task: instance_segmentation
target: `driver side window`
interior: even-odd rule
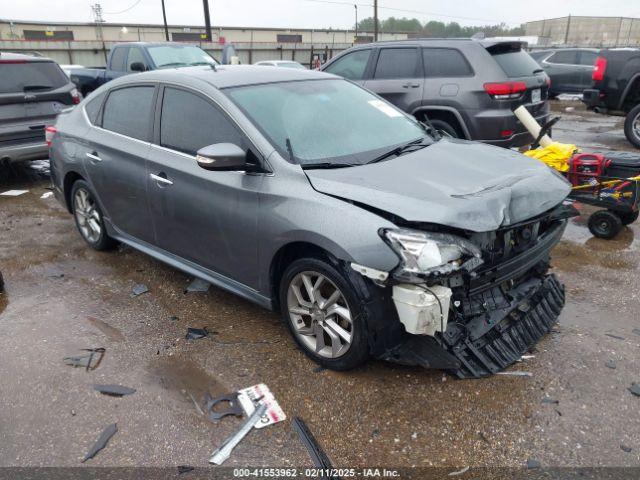
[[[370,48],[364,50],[359,50],[345,55],[337,60],[325,69],[324,71],[352,80],[362,80],[371,52]]]

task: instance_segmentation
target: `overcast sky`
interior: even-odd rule
[[[640,3],[636,0],[539,0],[533,1],[503,0],[455,0],[446,2],[423,0],[379,0],[379,17],[416,17],[423,22],[431,20],[454,21],[466,25],[493,24],[503,22],[513,26],[529,20],[574,15],[640,16]],[[218,26],[333,28],[352,28],[354,21],[354,3],[358,5],[358,18],[372,16],[372,0],[209,0],[212,24]],[[1,0],[0,15],[6,19],[52,21],[68,21],[85,22],[92,21],[90,5],[97,0]],[[161,0],[100,0],[105,20],[110,23],[162,23]],[[165,0],[168,24],[204,24],[202,0]]]

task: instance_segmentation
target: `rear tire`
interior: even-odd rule
[[[629,225],[635,222],[638,218],[640,214],[640,211],[637,211],[633,212],[617,213],[617,216],[620,218],[622,225]]]
[[[624,127],[624,132],[626,137],[631,144],[637,148],[640,148],[640,103],[628,112],[625,118]]]
[[[110,249],[117,245],[117,241],[107,235],[102,213],[95,196],[92,191],[88,183],[83,180],[77,180],[73,185],[71,191],[71,202],[72,210],[78,231],[87,244],[97,251]]]
[[[607,210],[599,210],[590,216],[588,223],[588,227],[591,233],[598,238],[607,239],[612,239],[618,234],[622,227],[622,222],[619,216],[612,212]]]
[[[340,371],[354,368],[365,362],[369,355],[368,340],[368,332],[362,302],[348,278],[333,265],[323,260],[312,258],[304,258],[292,262],[284,271],[280,285],[279,298],[282,316],[296,342],[303,352],[315,362],[327,368]]]
[[[460,138],[460,137],[454,126],[443,120],[438,119],[430,120],[430,122],[435,129],[444,132],[449,136],[455,138]]]

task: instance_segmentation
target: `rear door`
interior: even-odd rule
[[[162,249],[207,269],[250,286],[257,287],[257,251],[258,191],[265,175],[231,171],[209,171],[201,168],[196,162],[196,152],[203,147],[217,143],[233,143],[258,159],[258,154],[238,127],[211,99],[190,89],[166,86],[163,91],[156,121],[156,134],[148,162],[147,186],[151,212],[157,234],[157,243]]]
[[[91,128],[87,138],[86,151],[81,153],[89,179],[99,199],[104,214],[118,231],[145,242],[154,243],[153,225],[148,208],[146,192],[146,158],[149,151],[153,124],[153,115],[157,87],[152,83],[132,86],[124,86],[110,90],[101,110],[99,125]]]
[[[72,104],[71,91],[73,87],[64,73],[56,63],[51,61],[11,60],[0,60],[0,146],[16,146],[40,141],[44,142],[44,127],[53,124],[58,113],[63,109]]]
[[[582,91],[581,84],[582,69],[579,65],[579,51],[574,49],[568,50],[561,50],[554,53],[542,62],[543,67],[551,79],[551,88],[556,93],[570,93]]]
[[[372,78],[365,81],[364,87],[379,95],[403,110],[409,112],[421,105],[423,96],[424,80],[420,47],[386,47],[379,50]]]

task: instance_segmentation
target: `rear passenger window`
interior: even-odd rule
[[[446,48],[424,48],[422,51],[425,77],[460,77],[473,75],[473,71],[464,56],[459,50]]]
[[[372,51],[369,49],[352,52],[345,55],[338,59],[326,68],[324,71],[353,80],[362,80],[371,52]]]
[[[413,78],[417,77],[418,54],[418,49],[414,48],[387,48],[380,51],[375,71],[374,78],[379,79],[408,78]]]
[[[235,126],[214,106],[208,101],[197,95],[183,90],[171,88],[165,88],[162,106],[160,133],[160,144],[167,148],[193,155],[200,149],[206,146],[217,143],[233,143],[244,148],[243,137]]]
[[[98,120],[98,115],[105,96],[105,92],[103,92],[93,98],[89,100],[85,107],[86,112],[91,124],[95,125],[99,125]]]
[[[149,130],[152,119],[152,104],[154,91],[154,87],[150,86],[141,86],[137,87],[127,87],[111,91],[106,101],[104,108],[102,128],[140,140],[148,141]]]
[[[562,64],[570,64],[574,65],[578,64],[578,52],[574,50],[568,51],[559,51],[555,53],[549,58],[548,57],[547,62],[551,63]]]
[[[584,51],[580,52],[579,60],[579,64],[581,65],[590,66],[594,66],[598,55],[596,52],[587,51]]]

